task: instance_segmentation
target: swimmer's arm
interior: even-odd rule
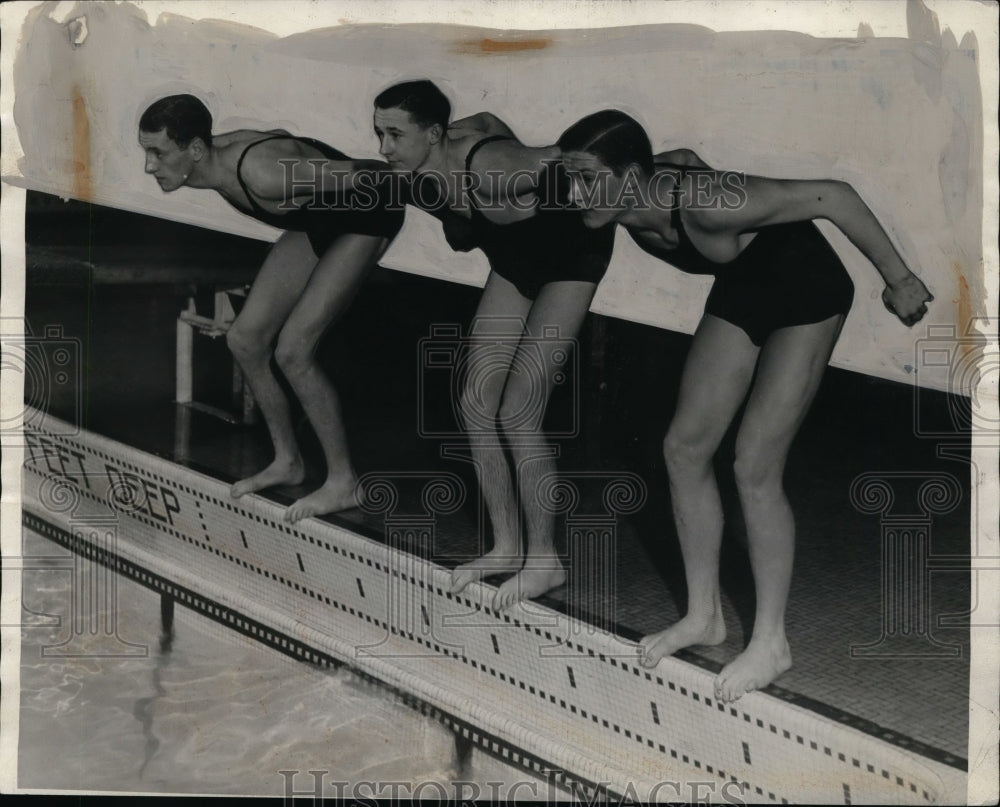
[[[658,164],[667,163],[689,167],[707,169],[711,168],[699,156],[696,152],[687,148],[681,148],[664,152],[654,155],[654,164]]]
[[[837,226],[877,269],[887,284],[886,305],[908,325],[916,321],[926,312],[925,304],[933,298],[919,279],[908,268],[883,227],[857,192],[849,183],[835,180],[779,180],[735,174],[732,177],[740,177],[742,189],[743,203],[729,210],[716,206],[707,210],[688,211],[688,216],[703,232],[730,232],[736,234],[775,224],[817,219],[827,219]]]
[[[516,135],[505,122],[489,112],[481,112],[456,121],[449,126],[449,130],[469,130],[481,132],[489,136],[500,135],[517,139]]]

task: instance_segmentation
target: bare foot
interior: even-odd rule
[[[523,559],[519,553],[502,552],[495,549],[470,562],[458,566],[452,571],[449,591],[454,594],[460,592],[470,583],[494,575],[515,573],[522,567]]]
[[[769,639],[752,639],[747,648],[720,672],[715,682],[716,698],[726,702],[732,702],[748,692],[765,687],[786,671],[792,667],[792,658],[786,638],[783,635]]]
[[[305,477],[304,464],[300,458],[291,461],[275,459],[269,466],[253,476],[236,482],[231,488],[231,496],[237,499],[248,493],[279,485],[293,485],[301,483]]]
[[[520,600],[536,598],[563,584],[567,576],[558,559],[552,556],[534,557],[526,558],[524,567],[513,577],[503,583],[499,588],[493,600],[493,607],[498,610],[507,608]]]
[[[328,479],[321,487],[295,502],[286,509],[284,518],[286,522],[294,523],[304,518],[331,513],[360,506],[358,495],[356,478],[352,476],[348,481]]]
[[[726,639],[726,628],[720,605],[710,615],[704,616],[690,613],[670,627],[660,632],[643,637],[640,643],[640,665],[647,667],[653,667],[664,657],[672,655],[681,649],[693,645],[718,645]]]

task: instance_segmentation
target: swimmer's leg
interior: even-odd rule
[[[723,513],[713,467],[714,454],[746,395],[759,351],[742,329],[713,315],[705,315],[694,336],[683,370],[676,411],[664,441],[664,455],[669,477],[671,501],[684,564],[688,591],[687,612],[681,620],[663,631],[644,637],[640,643],[640,661],[645,666],[654,666],[662,658],[690,645],[722,643],[726,635],[719,588],[719,561],[723,527]]]
[[[271,464],[255,475],[237,482],[232,486],[231,493],[235,498],[254,491],[280,484],[298,484],[304,477],[304,465],[295,438],[288,402],[271,369],[274,340],[302,292],[312,273],[317,259],[305,234],[297,232],[287,232],[281,235],[268,254],[253,284],[242,309],[227,334],[227,343],[235,359],[240,366],[261,410],[273,443],[275,455]]]
[[[285,517],[289,522],[357,506],[356,491],[357,479],[349,454],[339,398],[333,386],[315,360],[316,347],[324,332],[348,307],[367,275],[387,246],[386,239],[376,236],[346,234],[339,237],[319,260],[304,290],[280,332],[275,353],[276,361],[295,392],[316,434],[324,455],[327,470],[324,485],[288,507]]]
[[[747,648],[719,673],[715,683],[717,697],[725,701],[735,700],[746,692],[765,687],[792,665],[784,624],[794,553],[794,518],[783,489],[782,479],[788,451],[818,388],[845,317],[838,315],[819,323],[780,329],[772,334],[762,349],[757,375],[736,442],[735,475],[747,527],[750,556],[756,590],[757,605],[753,633]]]
[[[473,330],[470,334],[464,386],[459,407],[463,427],[469,436],[472,455],[494,534],[494,546],[481,557],[455,568],[452,573],[451,592],[457,592],[482,577],[517,572],[522,564],[519,530],[519,517],[511,471],[495,426],[500,403],[531,301],[520,294],[514,285],[495,273],[491,272],[475,315]]]
[[[510,374],[500,407],[499,422],[510,440],[511,452],[516,464],[516,475],[527,532],[527,551],[523,568],[512,578],[501,585],[494,599],[494,608],[505,608],[520,600],[535,598],[563,584],[567,578],[555,548],[555,516],[540,505],[539,493],[542,480],[556,473],[556,463],[541,427],[542,415],[587,314],[597,284],[581,281],[559,281],[543,286],[528,315],[527,330],[533,339],[522,343],[514,364],[518,371]],[[558,338],[544,339],[545,328],[557,328]]]

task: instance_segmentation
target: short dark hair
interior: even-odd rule
[[[448,127],[451,115],[451,105],[448,99],[434,83],[428,80],[414,80],[393,85],[381,92],[374,100],[375,108],[384,109],[398,108],[409,113],[414,121],[424,129],[438,123],[444,130]]]
[[[637,164],[646,174],[652,174],[654,170],[652,148],[649,138],[642,125],[624,112],[614,109],[607,109],[588,115],[567,129],[559,139],[558,146],[563,152],[576,151],[592,154],[619,175],[631,164]]]
[[[180,148],[185,148],[196,138],[200,138],[207,146],[211,146],[212,138],[212,115],[202,101],[190,94],[180,94],[161,98],[147,108],[140,119],[139,126],[141,131],[154,133],[165,129],[168,137],[177,143]]]

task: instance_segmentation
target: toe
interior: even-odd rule
[[[498,591],[496,598],[497,605],[496,606],[498,610],[506,610],[513,602],[515,598],[515,593],[510,586],[505,584]]]
[[[453,571],[451,576],[449,592],[453,594],[456,594],[462,591],[467,583],[465,575],[456,571]]]
[[[645,648],[644,657],[647,666],[653,667],[657,665],[664,655],[662,644],[657,641],[653,641]]]
[[[727,685],[726,690],[727,698],[730,703],[738,701],[747,691],[747,685],[743,682],[731,680]]]

